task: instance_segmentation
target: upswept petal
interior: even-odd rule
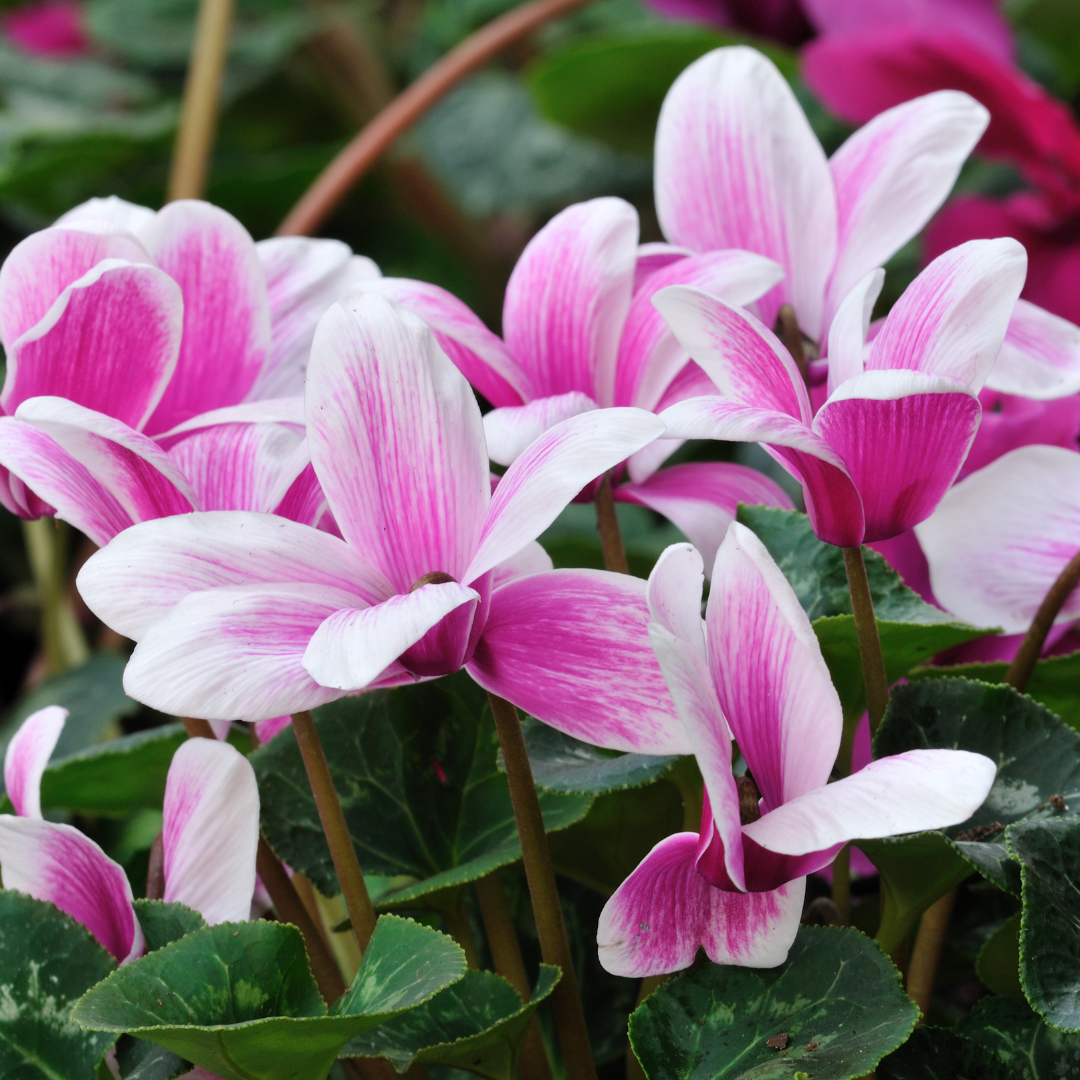
[[[294,427],[300,435],[305,431],[305,420],[304,401],[302,395],[257,401],[251,401],[212,410],[191,418],[156,436],[156,441],[164,447],[170,446],[174,438],[183,434],[226,423],[277,423]]]
[[[650,622],[657,624],[670,634],[694,648],[702,660],[706,659],[704,622],[701,615],[701,607],[704,577],[704,563],[702,555],[692,544],[680,543],[671,545],[662,552],[647,580],[646,597]]]
[[[860,280],[842,301],[831,323],[828,339],[828,393],[832,394],[842,383],[863,373],[866,343],[872,311],[884,283],[884,270],[877,268]]]
[[[757,536],[741,524],[733,523],[716,557],[706,615],[709,663],[719,702],[768,811],[827,782],[838,752],[843,724],[841,705],[810,622],[789,583]]]
[[[6,793],[19,817],[41,818],[40,793],[40,781],[69,714],[67,709],[53,705],[36,711],[25,719],[9,743],[5,754],[4,769],[4,784]]]
[[[406,592],[424,575],[441,570],[460,582],[478,545],[490,499],[489,467],[480,412],[468,383],[443,352],[425,323],[379,294],[359,292],[333,306],[318,325],[312,350],[305,395],[311,458],[343,537],[386,573],[396,592]]]
[[[753,48],[738,46],[718,49],[695,61],[680,75],[665,97],[657,128],[655,159],[656,206],[661,226],[668,240],[697,250],[742,249],[768,256],[786,269],[787,279],[765,298],[765,320],[771,320],[781,302],[793,303],[801,329],[815,340],[820,337],[823,299],[837,250],[837,200],[826,158],[790,87],[771,62]]]
[[[653,414],[630,408],[606,408],[580,414],[563,421],[537,439],[515,461],[501,479],[492,497],[474,557],[460,580],[468,584],[511,556],[545,530],[585,485],[658,437],[665,430],[662,421]]]
[[[492,592],[488,619],[467,670],[482,687],[509,700],[533,716],[577,738],[614,749],[654,754],[689,753],[690,746],[648,639],[644,581],[625,575],[589,570],[558,570],[514,581]]]
[[[915,529],[927,558],[935,597],[948,611],[977,626],[1001,626],[1007,634],[1026,631],[1051,585],[1080,547],[1080,454],[1060,447],[1033,445],[1014,450],[958,483],[946,494],[934,514]],[[1076,591],[1063,606],[1056,622],[1065,623],[1080,617],[1080,591]]]
[[[55,394],[118,419],[139,430],[156,407],[175,371],[181,342],[182,299],[178,287],[167,275],[155,267],[108,259],[99,263],[60,294],[43,318],[8,347],[7,371],[0,403],[9,416],[27,398]]]
[[[657,472],[641,483],[623,483],[613,489],[615,500],[646,506],[666,517],[681,530],[700,552],[710,570],[717,550],[741,503],[792,509],[791,500],[777,484],[756,469],[728,462],[699,462],[674,466]]]
[[[839,221],[837,258],[828,286],[826,313],[830,316],[860,279],[885,262],[924,227],[951,191],[962,165],[989,124],[990,112],[969,95],[953,90],[940,90],[886,110],[854,133],[829,160],[836,191]]]
[[[508,349],[529,374],[533,397],[581,391],[605,407],[614,404],[615,366],[619,337],[629,309],[637,256],[638,220],[635,209],[623,200],[607,196],[571,206],[551,219],[529,242],[513,270],[506,291],[503,314],[503,332]]]
[[[550,571],[554,568],[552,558],[538,542],[533,541],[520,550],[517,554],[497,565],[494,569],[492,588],[498,588],[512,581],[538,573]]]
[[[112,196],[91,198],[68,211],[55,221],[54,227],[70,226],[79,228],[96,227],[102,224],[107,224],[138,237],[144,229],[154,220],[155,212],[146,207],[126,201],[114,195]]]
[[[383,576],[343,541],[327,533],[268,514],[215,511],[146,522],[122,533],[87,560],[75,581],[84,600],[96,615],[118,632],[137,641],[187,595],[217,588],[264,584],[297,584],[349,593],[348,607],[381,602],[393,593]]]
[[[183,298],[183,336],[177,369],[146,428],[151,435],[162,432],[199,413],[245,400],[270,354],[271,330],[266,281],[253,240],[241,224],[224,210],[196,200],[179,200],[167,204],[139,234],[156,263],[179,285]]]
[[[871,346],[864,369],[909,369],[963,380],[976,394],[982,387],[999,354],[1015,303],[1026,278],[1027,256],[1023,246],[1011,238],[970,241],[942,254],[917,276],[895,304]]]
[[[681,259],[696,253],[689,248],[663,242],[648,242],[638,245],[633,288],[635,292],[648,276]]]
[[[181,903],[201,914],[208,924],[248,921],[256,877],[256,852],[259,835],[259,792],[253,769],[244,756],[226,742],[193,737],[177,749],[169,769],[163,803],[163,825],[164,901]]]
[[[134,913],[132,892],[123,868],[107,857],[98,845],[73,826],[29,818],[0,815],[0,880],[4,888],[23,892],[39,900],[50,902],[85,926],[100,944],[121,964],[138,957],[144,950],[143,932]]]
[[[780,412],[808,424],[813,414],[804,382],[791,356],[773,333],[752,315],[698,289],[684,286],[670,286],[654,294],[653,302],[683,347],[705,372],[724,397],[743,405]]]
[[[485,414],[483,421],[489,459],[500,465],[508,466],[533,442],[546,431],[570,417],[599,408],[593,399],[576,390],[562,395],[538,398],[524,405],[499,407]]]
[[[1051,400],[1066,397],[1080,392],[1080,327],[1020,298],[1016,303],[997,362],[991,370],[985,384],[988,389],[1038,400]]]
[[[678,833],[661,841],[609,899],[600,916],[597,935],[600,964],[612,974],[633,978],[670,973],[690,966],[700,946],[714,963],[759,968],[777,967],[784,962],[798,930],[806,882],[802,877],[770,892],[746,893],[729,892],[712,887],[696,870],[695,859],[698,837],[696,833]]]

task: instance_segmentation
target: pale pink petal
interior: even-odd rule
[[[86,927],[99,943],[121,964],[138,957],[144,950],[144,935],[132,908],[132,890],[122,867],[106,856],[99,846],[73,826],[0,814],[0,879],[4,888],[25,893],[39,900],[50,902]]]
[[[22,817],[41,818],[40,791],[41,779],[68,716],[68,709],[53,705],[40,709],[26,718],[8,744],[4,764],[4,787],[16,814]]]
[[[656,205],[661,226],[668,240],[699,251],[738,248],[770,257],[786,269],[787,279],[768,296],[764,312],[770,322],[781,302],[793,303],[801,329],[815,340],[820,336],[824,292],[837,250],[837,202],[826,158],[790,87],[771,62],[751,47],[736,46],[715,50],[688,66],[667,93],[658,122],[655,158]]]
[[[461,580],[470,583],[513,555],[546,529],[585,485],[662,434],[665,426],[655,415],[631,408],[606,408],[580,414],[560,423],[533,442],[503,475],[491,500],[476,553]]]
[[[260,744],[268,742],[287,727],[291,725],[291,717],[288,714],[256,722],[255,731]]]
[[[620,198],[605,197],[573,205],[555,216],[531,239],[517,263],[507,286],[503,314],[503,332],[508,348],[529,376],[533,397],[580,391],[604,406],[614,404],[615,368],[619,336],[629,309],[637,256],[638,222],[636,210]]]
[[[498,588],[516,579],[552,570],[553,564],[551,557],[539,543],[533,541],[510,558],[497,565],[494,570],[492,588]]]
[[[500,465],[508,466],[533,442],[542,434],[567,418],[599,408],[595,401],[583,393],[573,391],[568,393],[550,397],[542,397],[520,406],[508,406],[497,408],[484,415],[483,421],[489,459]]]
[[[39,322],[8,346],[7,371],[0,403],[9,415],[27,398],[56,394],[93,410],[104,412],[139,430],[156,406],[176,368],[181,332],[182,301],[175,283],[158,268],[109,259],[99,263],[61,293]]]
[[[947,493],[933,515],[916,528],[916,535],[929,563],[931,584],[938,602],[960,618],[977,626],[999,626],[1007,633],[1025,632],[1054,581],[1080,547],[1080,454],[1059,447],[1035,445],[1018,448],[961,481]],[[1056,621],[1065,624],[1080,617],[1080,590],[1065,602]]]
[[[689,753],[690,746],[648,639],[645,582],[630,576],[590,570],[558,570],[514,581],[492,592],[487,623],[467,669],[481,686],[509,700],[533,716],[577,738],[614,749],[654,754]]]
[[[828,340],[828,365],[827,388],[830,395],[842,383],[863,373],[866,344],[872,312],[884,282],[884,271],[878,268],[867,274],[843,299],[831,323]]]
[[[711,568],[718,547],[736,515],[740,503],[792,509],[791,500],[775,482],[756,470],[742,465],[724,462],[702,462],[678,465],[657,472],[641,483],[623,483],[614,489],[615,500],[646,506],[666,517],[679,528],[701,553],[706,565]]]
[[[317,526],[329,513],[326,497],[310,459],[310,455],[306,441],[297,449],[294,461],[282,473],[282,480],[286,480],[302,455],[307,461],[286,487],[277,487],[270,499],[271,513],[307,525]],[[334,535],[341,536],[336,527],[332,531]],[[274,496],[278,497],[274,503]]]
[[[308,375],[306,401],[311,458],[344,538],[385,573],[397,592],[407,592],[416,581],[430,572],[444,572],[460,582],[478,545],[490,499],[489,468],[480,412],[469,384],[441,350],[430,330],[414,315],[375,293],[359,293],[335,305],[323,318],[316,333]]]
[[[684,444],[684,440],[661,438],[655,440],[628,458],[626,465],[627,472],[631,480],[636,483],[644,482],[654,473]]]
[[[904,370],[877,370],[846,381],[821,409],[814,421],[814,429],[842,456],[863,503],[866,542],[888,539],[912,527],[929,516],[957,476],[978,429],[981,409],[977,398],[962,381]]]
[[[794,591],[758,537],[743,525],[733,523],[716,557],[706,615],[709,662],[720,705],[768,810],[826,783],[836,758],[843,726],[842,708],[812,626]]]
[[[647,242],[638,246],[633,287],[635,292],[647,277],[671,264],[695,253],[690,248],[682,247],[664,242]]]
[[[698,834],[680,832],[661,841],[609,899],[600,916],[597,938],[601,965],[612,974],[632,978],[671,973],[690,966],[700,946],[714,963],[768,969],[783,963],[797,934],[806,883],[803,877],[770,892],[745,893],[729,892],[711,886],[695,869]]]
[[[681,543],[671,545],[662,552],[649,576],[646,589],[646,598],[650,622],[656,623],[676,638],[694,647],[702,660],[706,659],[704,631],[701,609],[705,565],[701,554],[690,544]]]
[[[244,401],[268,359],[271,340],[270,314],[265,277],[252,239],[242,225],[226,211],[195,200],[177,200],[166,205],[140,235],[157,264],[176,281],[183,296],[183,337],[177,369],[146,428],[152,434],[162,432],[199,413]]]
[[[162,446],[168,448],[176,436],[221,424],[234,423],[278,423],[296,428],[298,434],[304,434],[306,422],[303,396],[294,396],[257,401],[251,401],[211,410],[193,417],[154,437]]]
[[[1049,400],[1067,397],[1080,391],[1080,327],[1020,298],[1016,303],[1000,354],[986,381],[987,389],[1037,400]]]
[[[271,515],[221,511],[187,515],[147,522],[122,533],[85,563],[77,577],[77,589],[93,612],[120,633],[137,641],[187,595],[221,587],[267,584],[296,584],[347,592],[352,606],[378,602],[393,594],[388,584],[373,567],[341,540],[322,531]]]
[[[836,188],[839,222],[837,259],[829,283],[826,305],[827,319],[865,274],[884,264],[924,226],[945,201],[964,162],[990,122],[988,110],[967,94],[952,90],[942,90],[915,99],[881,113],[851,136],[830,159],[830,168]]]
[[[163,808],[164,901],[180,903],[200,913],[209,925],[248,920],[256,879],[256,852],[259,836],[259,793],[254,771],[244,756],[227,743],[193,737],[177,749],[168,772]]]
[[[55,221],[54,227],[72,226],[80,228],[97,228],[104,224],[140,237],[144,229],[152,223],[156,215],[154,211],[146,207],[126,201],[114,195],[101,198],[91,198],[68,211]]]
[[[1013,309],[1026,277],[1027,257],[1022,245],[1010,238],[991,240],[973,240],[945,252],[923,270],[895,304],[872,345],[864,369],[909,369],[962,380],[976,393],[982,388],[1001,348]]]

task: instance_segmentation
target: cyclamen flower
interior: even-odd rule
[[[133,697],[178,715],[254,721],[307,709],[379,682],[443,675],[465,667],[480,684],[561,729],[576,733],[598,713],[610,717],[615,747],[663,754],[687,746],[645,632],[644,583],[625,575],[585,570],[555,570],[535,539],[585,484],[663,433],[663,424],[652,414],[630,408],[598,410],[570,418],[541,436],[509,468],[492,493],[482,419],[471,388],[418,318],[376,294],[360,293],[330,309],[317,329],[306,384],[308,431],[313,467],[344,539],[279,518],[245,513],[194,514],[135,525],[93,556],[81,570],[77,585],[90,607],[113,628],[139,642],[125,672],[125,687]]]
[[[691,965],[699,945],[715,963],[757,967],[781,965],[796,935],[802,910],[805,876],[827,865],[846,842],[951,826],[965,820],[984,800],[995,778],[995,763],[982,755],[952,750],[918,750],[877,760],[840,781],[828,784],[843,730],[842,709],[808,618],[784,576],[754,533],[733,523],[717,555],[704,625],[700,617],[703,573],[701,556],[687,544],[667,548],[649,579],[650,636],[705,782],[701,833],[682,832],[662,840],[610,898],[600,917],[598,936],[600,963],[613,974],[636,977],[672,972]],[[731,768],[733,739],[748,766],[747,777],[736,779]]]
[[[132,891],[123,868],[107,856],[96,843],[75,827],[42,820],[40,802],[40,781],[65,722],[68,710],[53,705],[29,716],[8,745],[4,767],[5,788],[18,816],[0,815],[0,883],[53,904],[87,927],[95,938],[121,965],[142,955],[146,943],[132,904]],[[190,739],[177,750],[169,769],[163,807],[164,901],[181,903],[199,912],[209,924],[248,920],[255,884],[255,864],[259,825],[259,795],[252,767],[231,745],[206,739]]]
[[[973,241],[938,258],[909,285],[867,347],[870,314],[884,278],[880,269],[868,274],[845,300],[832,323],[829,339],[828,399],[814,417],[805,385],[791,356],[775,336],[753,316],[694,289],[671,287],[653,299],[684,346],[708,374],[723,396],[699,397],[674,405],[661,414],[670,435],[759,442],[802,484],[809,517],[819,538],[842,547],[894,537],[928,517],[956,477],[976,433],[981,413],[977,396],[997,358],[1012,309],[1023,283],[1026,261],[1022,247],[1013,240]]]
[[[81,56],[89,50],[90,43],[84,24],[85,20],[82,5],[75,0],[32,0],[32,2],[4,11],[1,21],[4,33],[8,40],[20,50],[33,56],[52,59],[63,59]]]

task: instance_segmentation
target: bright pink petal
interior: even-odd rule
[[[532,443],[541,435],[564,420],[599,407],[593,399],[580,392],[573,391],[562,395],[538,398],[525,405],[500,407],[485,414],[483,420],[489,458],[497,464],[508,466]]]
[[[541,545],[534,541],[522,548],[517,554],[497,565],[494,570],[492,588],[498,588],[516,579],[552,570],[554,565],[551,557]]]
[[[504,697],[535,717],[573,736],[608,748],[655,754],[688,753],[691,749],[648,639],[644,581],[629,576],[589,570],[558,570],[514,581],[492,592],[488,621],[467,670],[482,687]]]
[[[26,718],[8,744],[4,764],[4,784],[7,796],[13,805],[16,814],[22,817],[41,818],[40,793],[40,781],[68,716],[68,710],[56,705],[40,709]]]
[[[430,330],[416,317],[380,295],[363,292],[335,305],[318,325],[308,374],[306,400],[311,457],[336,520],[347,541],[384,571],[397,592],[406,592],[425,574],[442,571],[461,582],[478,544],[490,498],[489,469],[480,412],[468,383],[439,348]]]
[[[1080,393],[1080,327],[1020,298],[1016,303],[999,357],[986,381],[986,387],[1000,392],[1040,400],[1057,399]]]
[[[83,6],[74,0],[31,0],[31,2],[12,9],[5,10],[2,17],[4,34],[17,48],[33,56],[52,59],[73,58],[90,50],[90,40],[84,25],[85,16]]]
[[[175,373],[146,429],[152,434],[162,432],[191,417],[211,409],[244,401],[266,363],[270,352],[271,331],[266,282],[254,243],[244,227],[228,213],[201,201],[181,200],[167,204],[140,235],[158,266],[175,280],[183,296],[183,340]]]
[[[312,464],[306,441],[296,451],[297,459],[302,454],[306,459],[306,463],[283,491],[281,487],[275,488],[274,494],[280,496],[276,504],[271,497],[271,513],[305,525],[318,525],[328,511],[328,503]],[[292,466],[283,471],[283,479],[288,477]],[[335,528],[334,535],[341,535]]]
[[[884,282],[884,271],[878,268],[869,273],[849,292],[840,305],[831,323],[828,340],[828,376],[827,387],[830,394],[842,383],[863,373],[866,341],[873,309]]]
[[[99,846],[73,826],[0,814],[0,879],[4,888],[23,892],[39,900],[50,902],[85,926],[100,944],[121,964],[140,956],[144,947],[143,933],[134,913],[132,890],[122,867],[106,856]]]
[[[893,537],[927,518],[955,479],[978,429],[981,410],[977,397],[957,380],[904,371],[872,371],[845,382],[821,409],[814,421],[814,429],[842,456],[863,501],[866,542]]]
[[[164,901],[181,903],[201,914],[208,924],[247,921],[256,879],[256,852],[259,836],[259,793],[254,771],[243,755],[227,743],[194,737],[179,747],[169,768],[163,806]]]
[[[694,254],[691,249],[663,242],[650,242],[638,245],[633,288],[635,293],[646,278],[675,262]]]
[[[666,94],[657,129],[655,164],[656,205],[661,226],[668,239],[698,251],[737,248],[768,256],[786,269],[787,279],[769,295],[764,309],[770,323],[780,302],[793,303],[801,329],[816,340],[820,333],[825,287],[835,258],[837,238],[837,200],[825,156],[790,87],[771,62],[751,47],[737,46],[715,50],[689,66]]]
[[[759,968],[776,967],[783,963],[798,931],[806,881],[801,878],[771,892],[746,893],[728,892],[712,887],[694,868],[698,836],[693,833],[679,833],[662,840],[610,898],[600,916],[598,928],[599,959],[604,969],[616,975],[635,978],[674,972],[690,966],[700,946],[714,963]]]

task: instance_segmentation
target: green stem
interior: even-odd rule
[[[629,568],[613,498],[610,474],[604,474],[594,499],[598,530],[600,535],[605,570],[619,573],[628,574]]]
[[[596,1080],[596,1072],[557,889],[555,875],[536,790],[516,708],[509,702],[489,692],[488,696],[500,743],[522,850],[522,854],[543,961],[561,968],[562,975],[551,996],[551,1005],[568,1080]]]
[[[843,552],[861,661],[871,734],[875,733],[887,708],[889,688],[884,659],[864,560],[861,547],[843,547]]]
[[[832,866],[833,873],[832,894],[832,899],[844,920],[845,924],[850,924],[851,911],[850,894],[850,860],[851,848],[849,844],[844,846],[834,859]]]
[[[33,521],[22,521],[28,559],[40,600],[42,645],[45,653],[48,675],[54,676],[79,665],[89,659],[89,647],[75,617],[67,590],[67,561],[70,527],[52,518],[40,518]]]

